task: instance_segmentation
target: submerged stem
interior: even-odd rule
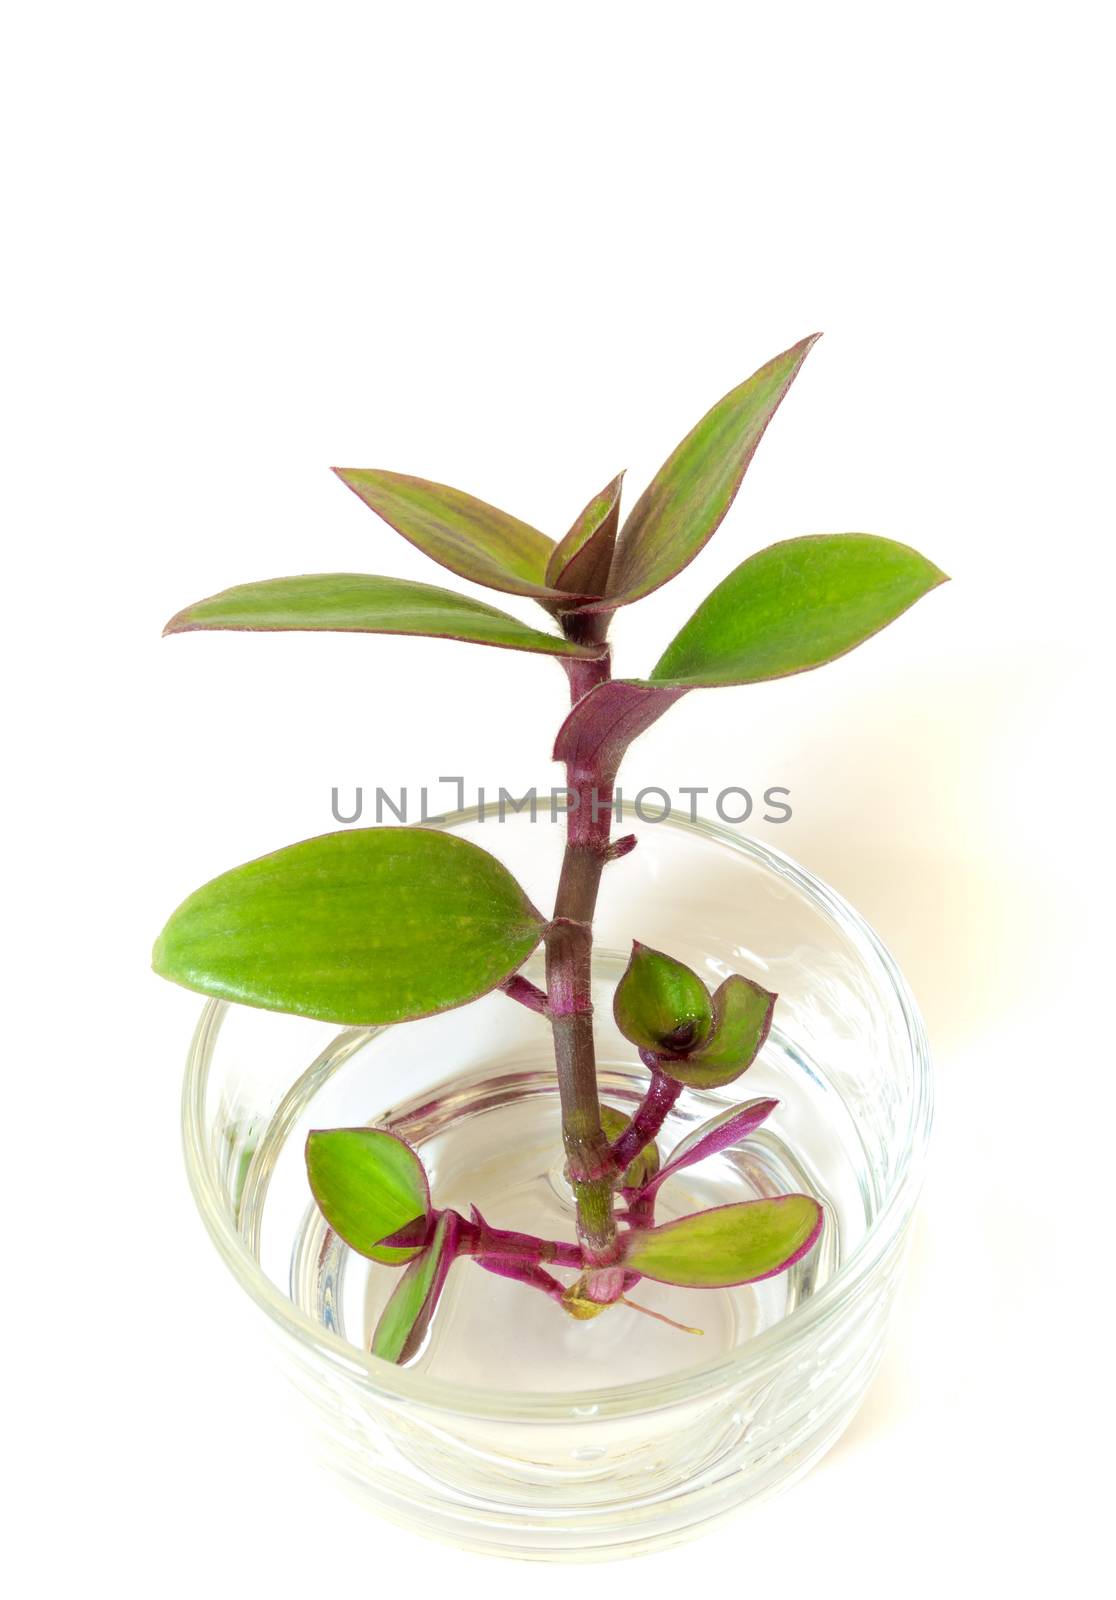
[[[581,1250],[577,1245],[563,1241],[547,1240],[518,1231],[493,1228],[474,1206],[472,1218],[467,1219],[457,1214],[457,1253],[481,1258],[481,1264],[494,1268],[493,1263],[531,1265],[550,1264],[578,1269],[583,1265]]]
[[[564,1286],[542,1267],[535,1264],[510,1260],[506,1258],[476,1257],[477,1264],[486,1271],[526,1286],[540,1289],[564,1309],[563,1297],[566,1292]]]

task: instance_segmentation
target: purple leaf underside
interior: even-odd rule
[[[593,772],[603,784],[612,781],[631,742],[650,727],[686,692],[685,688],[660,686],[627,680],[616,679],[600,684],[577,702],[560,728],[554,748],[554,760],[568,764],[572,771]]]
[[[639,1199],[651,1198],[667,1178],[684,1169],[744,1141],[769,1117],[780,1103],[774,1099],[756,1099],[726,1112],[698,1129],[680,1144],[660,1170],[642,1189]]]

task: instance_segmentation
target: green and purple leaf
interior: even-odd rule
[[[934,564],[906,545],[870,534],[815,535],[780,542],[750,557],[709,594],[669,646],[651,674],[651,682],[676,688],[714,687],[758,682],[806,671],[839,658],[894,620],[925,594],[948,579]]]
[[[358,574],[334,573],[281,578],[236,586],[183,609],[165,626],[165,635],[202,630],[364,632],[437,637],[557,656],[591,657],[600,651],[530,627],[519,619],[477,600],[435,586],[389,577]]]
[[[621,488],[624,474],[621,473],[587,504],[567,533],[551,552],[546,573],[547,584],[564,591],[599,597],[605,593],[616,539]]]
[[[491,991],[520,966],[538,943],[547,924],[505,867],[480,847],[455,835],[416,828],[384,827],[339,832],[304,841],[227,872],[196,891],[172,915],[156,943],[152,963],[159,974],[207,995],[267,1009],[355,1025],[392,1024],[461,1006]]]
[[[797,1194],[728,1205],[689,1215],[650,1229],[633,1229],[624,1237],[624,1265],[646,1277],[679,1286],[712,1288],[733,1286],[773,1276],[803,1257],[815,1243],[824,1220],[821,1205],[806,1195]]]
[[[428,1180],[420,1158],[402,1139],[382,1129],[357,1127],[312,1131],[306,1140],[305,1159],[310,1186],[322,1215],[339,1237],[361,1256],[389,1265],[406,1263],[418,1255],[422,1239],[416,1247],[393,1247],[385,1243],[417,1223],[425,1233],[431,1214]]]
[[[335,468],[338,477],[383,520],[438,563],[468,580],[505,592],[569,604],[571,597],[547,583],[547,566],[554,548],[553,540],[527,524],[462,491],[426,480],[376,469]]]
[[[615,992],[613,1010],[617,1025],[623,1036],[643,1049],[655,1052],[680,1052],[701,1044],[709,1032],[713,1017],[709,993],[700,978],[684,964],[635,940],[628,964]],[[672,1063],[666,1062],[663,1068],[673,1076]]]
[[[782,542],[748,559],[709,595],[665,652],[648,681],[614,679],[598,685],[575,704],[558,733],[553,756],[578,772],[595,774],[602,784],[612,783],[629,746],[690,689],[750,683],[808,670],[842,656],[900,615],[924,594],[948,579],[935,566],[910,548],[869,534],[811,536]]]
[[[440,1213],[432,1242],[428,1248],[408,1266],[381,1314],[372,1339],[371,1352],[383,1359],[401,1365],[414,1357],[419,1351],[456,1254],[459,1219],[453,1210]]]
[[[626,605],[656,590],[683,569],[696,556],[716,530],[731,505],[756,448],[766,428],[819,335],[811,335],[772,360],[718,402],[677,447],[635,505],[617,540],[607,591],[610,606]]]
[[[712,1025],[706,1038],[680,1060],[665,1055],[660,1062],[662,1071],[690,1088],[711,1089],[732,1082],[752,1065],[768,1036],[777,996],[742,975],[732,975],[719,986],[712,998]]]
[[[423,1249],[429,1243],[434,1222],[434,1213],[416,1217],[380,1241],[382,1248],[403,1249],[410,1251]]]
[[[688,689],[615,679],[599,684],[574,705],[558,732],[553,753],[554,760],[566,763],[574,772],[592,773],[600,784],[611,783],[630,743],[663,715]]]
[[[644,1184],[640,1199],[646,1200],[652,1197],[667,1178],[688,1167],[743,1142],[766,1120],[780,1103],[774,1099],[758,1099],[730,1108],[704,1123],[677,1146],[666,1163]]]

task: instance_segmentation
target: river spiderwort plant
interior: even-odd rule
[[[701,1126],[663,1161],[656,1141],[681,1090],[723,1088],[755,1062],[770,1029],[777,997],[742,974],[728,976],[713,992],[684,964],[637,941],[615,995],[615,1020],[650,1074],[645,1096],[630,1118],[599,1101],[590,992],[594,912],[601,876],[637,846],[634,835],[612,838],[613,786],[630,743],[690,691],[762,682],[824,665],[862,643],[946,579],[940,569],[907,545],[860,532],[783,540],[748,557],[696,608],[646,678],[613,678],[607,632],[614,612],[658,590],[694,559],[728,512],[758,443],[817,337],[789,348],[720,400],[680,443],[619,526],[621,474],[591,499],[559,541],[455,488],[382,470],[338,469],[338,477],[382,519],[443,567],[476,584],[538,602],[556,627],[543,631],[463,594],[411,581],[352,573],[289,577],[237,586],[185,608],[165,630],[340,631],[428,635],[554,657],[568,674],[571,708],[557,733],[553,758],[565,765],[569,797],[563,866],[552,912],[539,911],[496,857],[456,835],[407,825],[346,830],[303,841],[227,872],[196,891],[172,915],[154,947],[159,974],[213,997],[348,1025],[393,1025],[468,1004],[497,989],[535,1012],[552,1033],[567,1170],[576,1205],[576,1242],[536,1238],[436,1204],[419,1154],[388,1129],[364,1126],[311,1132],[305,1149],[309,1186],[326,1221],[353,1251],[402,1272],[372,1338],[372,1352],[400,1364],[418,1354],[448,1275],[459,1257],[551,1298],[564,1313],[587,1320],[628,1299],[639,1278],[711,1290],[780,1274],[812,1248],[822,1227],[822,1206],[805,1193],[728,1204],[656,1224],[658,1191],[679,1171],[747,1138],[777,1106],[772,1099],[750,1099]],[[545,991],[519,972],[541,941],[545,949]]]

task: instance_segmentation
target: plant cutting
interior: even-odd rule
[[[192,894],[172,915],[155,946],[154,967],[163,976],[218,999],[357,1026],[395,1025],[469,1004],[498,989],[551,1029],[566,1166],[576,1214],[576,1239],[559,1240],[493,1227],[478,1210],[438,1206],[418,1152],[386,1127],[317,1129],[305,1145],[308,1184],[326,1222],[353,1251],[401,1273],[372,1337],[372,1353],[402,1364],[419,1354],[449,1273],[460,1259],[552,1299],[557,1313],[588,1321],[615,1307],[643,1309],[631,1295],[641,1279],[705,1290],[750,1283],[784,1271],[813,1248],[824,1222],[822,1205],[805,1192],[765,1197],[657,1221],[657,1195],[677,1173],[747,1139],[776,1108],[773,1098],[755,1098],[718,1114],[664,1157],[657,1141],[682,1091],[720,1089],[739,1080],[761,1055],[778,998],[741,972],[728,975],[713,991],[686,964],[633,938],[630,960],[614,996],[615,1021],[649,1073],[645,1094],[630,1117],[600,1101],[591,998],[594,914],[601,879],[638,845],[634,834],[613,838],[613,791],[622,759],[632,742],[691,690],[753,684],[822,666],[864,642],[945,579],[937,567],[909,546],[862,532],[789,538],[748,557],[698,606],[645,678],[613,678],[608,633],[613,612],[659,589],[691,562],[726,516],[762,435],[814,344],[809,337],[774,359],[718,402],[675,449],[620,527],[621,474],[592,498],[559,541],[454,488],[381,470],[340,468],[338,476],[381,518],[444,567],[474,583],[537,601],[553,625],[544,631],[466,595],[409,581],[347,573],[283,578],[238,586],[186,607],[165,630],[352,631],[441,637],[555,657],[568,676],[571,706],[553,744],[569,792],[564,860],[553,907],[540,911],[497,858],[464,839],[419,827],[357,828],[304,841],[225,873]],[[545,988],[530,982],[520,970],[541,943],[545,951]]]

